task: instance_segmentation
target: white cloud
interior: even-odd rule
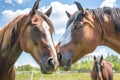
[[[65,11],[67,11],[71,13],[75,12],[76,10],[77,12],[77,7],[74,5],[63,4],[60,2],[55,1],[57,2],[53,2],[49,5],[51,6],[44,7],[46,6],[42,7],[41,6],[41,10],[44,12],[50,7],[52,6],[53,10],[52,11],[52,15],[51,13],[50,20],[51,18],[53,25],[54,23],[55,31],[57,34],[62,33],[64,33],[66,25],[66,23],[68,19],[67,15],[66,15]]]
[[[104,0],[102,4],[101,3],[100,7],[114,7],[117,0]]]
[[[55,32],[58,33],[64,33],[66,25],[68,18],[65,12],[66,11],[70,12],[71,13],[75,12],[77,9],[75,5],[61,4],[63,3],[57,2],[53,2],[49,5],[53,7],[52,15],[51,15],[50,19],[51,19],[53,23],[55,28]]]
[[[15,0],[18,4],[22,4],[23,2],[23,0]]]
[[[10,10],[5,10],[2,12],[3,18],[2,20],[5,22],[8,22],[17,16],[21,14],[25,14],[29,12],[30,10],[31,9],[27,8],[23,10],[18,10],[14,11]]]
[[[13,3],[16,2],[17,4],[21,4],[26,1],[30,1],[28,0],[5,0],[5,3],[8,3],[14,5]]]
[[[5,0],[5,4],[6,3],[12,4],[12,0]]]

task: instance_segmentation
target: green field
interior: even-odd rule
[[[16,80],[87,80],[91,80],[90,75],[90,73],[56,73],[52,74],[33,74],[33,78],[31,79],[31,74],[17,74],[16,76]],[[114,79],[112,80],[120,80],[120,73],[115,73],[114,75]]]

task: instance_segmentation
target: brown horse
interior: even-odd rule
[[[60,64],[60,66],[64,67],[64,69],[69,70],[72,63],[76,62],[78,60],[85,55],[95,50],[97,46],[101,46],[102,45],[107,46],[111,48],[119,53],[120,53],[120,18],[120,9],[118,8],[111,8],[107,7],[94,9],[83,9],[79,2],[75,2],[76,6],[77,4],[78,11],[77,11],[73,14],[66,12],[69,18],[68,22],[67,23],[66,31],[61,40],[60,39],[60,43],[56,46],[59,52],[58,57]]]
[[[15,80],[15,72],[13,68],[14,66],[14,64],[23,51],[30,53],[32,56],[41,67],[42,74],[43,73],[51,73],[56,70],[56,69],[59,65],[57,58],[57,56],[54,43],[53,44],[52,34],[54,31],[53,25],[52,24],[48,17],[50,16],[52,8],[48,8],[50,9],[45,13],[43,13],[39,11],[37,11],[39,5],[39,1],[41,0],[37,0],[34,5],[32,9],[29,14],[21,15],[18,16],[0,30],[0,80]]]
[[[91,76],[92,80],[113,80],[113,74],[114,74],[113,70],[114,72],[112,64],[108,62],[104,62],[103,60],[103,56],[102,55],[100,59],[95,57],[94,55],[94,61],[93,70],[91,72]]]

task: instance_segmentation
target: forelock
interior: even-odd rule
[[[66,26],[66,30],[70,24],[74,21],[74,23],[77,22],[81,22],[83,17],[83,13],[80,12],[82,11],[76,11],[70,18],[67,23],[67,28]]]
[[[50,27],[50,30],[53,34],[54,30],[54,29],[53,25],[48,16],[43,13],[39,11],[37,11],[37,15],[40,15],[47,23]]]

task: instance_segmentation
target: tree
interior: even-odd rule
[[[115,71],[120,72],[120,58],[116,55],[111,54],[113,55],[109,55],[109,52],[107,56],[105,59],[105,61],[107,61],[111,62],[115,70]]]
[[[30,71],[34,70],[38,70],[40,69],[30,66],[32,65],[27,64],[27,65],[20,66],[15,70],[20,71]]]
[[[120,58],[116,55],[112,55],[114,54],[110,55],[108,52],[107,58],[106,56],[105,60],[110,62],[113,63],[115,62],[116,63],[120,64]]]
[[[92,68],[93,67],[92,63],[93,65],[92,60],[92,56],[91,55],[88,55],[84,56],[84,57],[80,59],[81,60],[72,65],[71,70],[85,71],[90,71]]]

